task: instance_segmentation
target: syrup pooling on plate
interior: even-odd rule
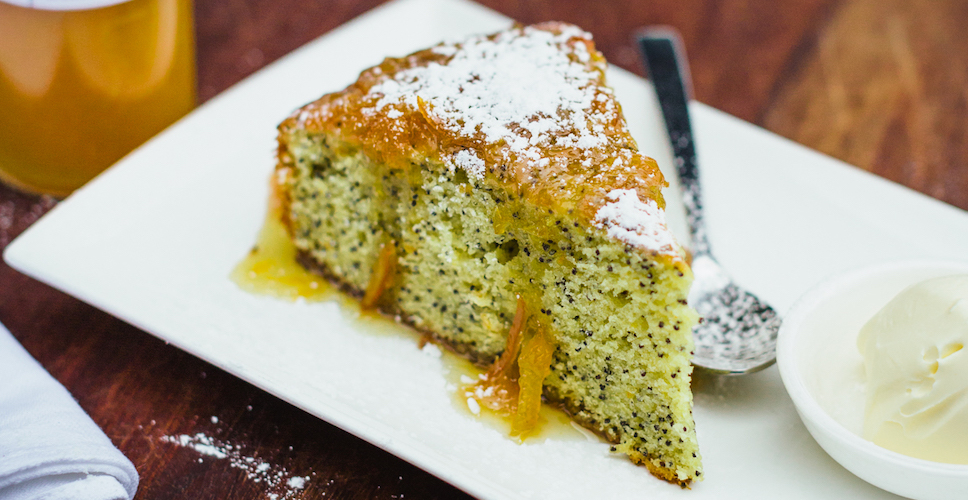
[[[574,439],[583,435],[589,437],[592,433],[576,428],[564,413],[542,404],[540,399],[542,372],[547,369],[551,351],[543,334],[531,332],[525,340],[520,357],[516,348],[504,364],[492,369],[497,374],[513,373],[512,377],[488,377],[470,363],[451,353],[446,353],[448,370],[459,374],[460,381],[454,393],[459,401],[458,406],[506,433],[520,439],[556,437]],[[272,195],[268,213],[254,248],[232,271],[231,278],[244,291],[290,300],[302,299],[311,301],[334,300],[343,297],[331,284],[321,277],[306,270],[296,259],[297,252],[280,217],[278,197]],[[358,325],[368,331],[401,333],[401,326],[391,319],[372,312],[354,300],[341,300],[341,307],[357,308]],[[523,363],[526,380],[530,380],[525,391],[530,396],[523,405],[519,405],[519,363]],[[467,397],[477,397],[486,407],[471,411],[468,407]],[[508,396],[487,399],[482,393],[489,387]],[[522,319],[518,331],[521,336],[525,314],[522,308]],[[380,281],[392,280],[392,276],[383,276]],[[421,342],[428,342],[430,337],[424,337]],[[377,292],[373,301],[380,299]],[[473,395],[478,387],[480,394]],[[525,411],[516,411],[523,406]]]
[[[482,377],[486,376],[486,372],[468,360],[447,351],[442,357],[446,377],[450,385],[457,388],[452,393],[452,405],[461,412],[469,414],[484,425],[495,430],[505,436],[513,436],[513,416],[505,409],[494,410],[479,402],[477,398],[468,396],[468,391],[478,387]],[[592,431],[578,425],[564,410],[549,404],[541,404],[535,424],[527,435],[515,438],[518,442],[539,443],[547,439],[553,439],[561,441],[588,440],[605,444],[604,440]]]
[[[313,301],[327,300],[334,297],[333,287],[323,278],[308,271],[296,261],[297,251],[280,216],[281,204],[274,193],[270,198],[268,213],[259,234],[255,245],[246,256],[233,270],[230,277],[238,286],[247,292],[291,300],[303,299]]]
[[[527,301],[519,295],[517,299],[517,308],[508,337],[508,347],[489,368],[487,372],[463,389],[468,405],[481,405],[512,419],[511,435],[523,439],[533,432],[539,420],[543,379],[550,374],[550,365],[554,348],[546,332],[547,327],[541,320],[540,315],[529,314]]]

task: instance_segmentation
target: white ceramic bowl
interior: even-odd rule
[[[945,275],[968,273],[968,262],[907,261],[869,267],[830,279],[816,286],[795,303],[785,318],[779,333],[777,352],[777,363],[784,384],[806,428],[828,454],[852,473],[875,486],[900,495],[920,500],[945,500],[968,497],[968,465],[943,464],[910,457],[882,448],[861,437],[864,406],[862,358],[856,346],[856,336],[862,326],[901,290],[922,280]]]

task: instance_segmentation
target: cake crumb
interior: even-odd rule
[[[480,415],[481,410],[480,406],[477,400],[473,398],[467,398],[466,402],[468,407],[472,414],[476,415]]]
[[[438,359],[442,357],[442,352],[438,346],[432,343],[428,342],[421,348],[421,352],[429,357]]]

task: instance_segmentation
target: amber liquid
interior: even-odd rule
[[[83,11],[48,11],[18,7],[0,2],[0,179],[24,190],[65,196],[192,109],[196,100],[192,0],[134,0],[117,5]]]
[[[292,301],[299,300],[316,301],[332,299],[337,295],[333,287],[321,277],[309,272],[297,262],[297,250],[291,241],[286,228],[280,220],[280,208],[279,203],[273,195],[270,200],[269,210],[255,245],[245,257],[233,270],[230,277],[240,288],[251,293],[271,296]]]
[[[485,371],[467,360],[444,350],[445,376],[450,384],[458,388],[452,395],[452,405],[463,413],[471,415],[485,425],[518,442],[539,443],[549,439],[561,441],[602,440],[597,435],[574,422],[564,411],[547,404],[542,404],[534,428],[522,437],[513,435],[514,414],[509,411],[493,410],[479,403],[477,413],[472,412],[468,404],[468,391]]]

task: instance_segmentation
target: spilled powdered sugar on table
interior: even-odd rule
[[[242,470],[250,480],[256,483],[264,483],[270,492],[266,496],[271,500],[287,500],[295,498],[296,494],[305,488],[311,477],[293,475],[287,468],[269,463],[259,457],[246,455],[240,446],[212,437],[204,433],[200,432],[193,435],[184,434],[169,436],[162,436],[161,441],[194,450],[202,456],[198,460],[201,464],[207,456],[218,460],[228,460],[231,467]],[[217,423],[217,417],[212,416],[212,421]]]

